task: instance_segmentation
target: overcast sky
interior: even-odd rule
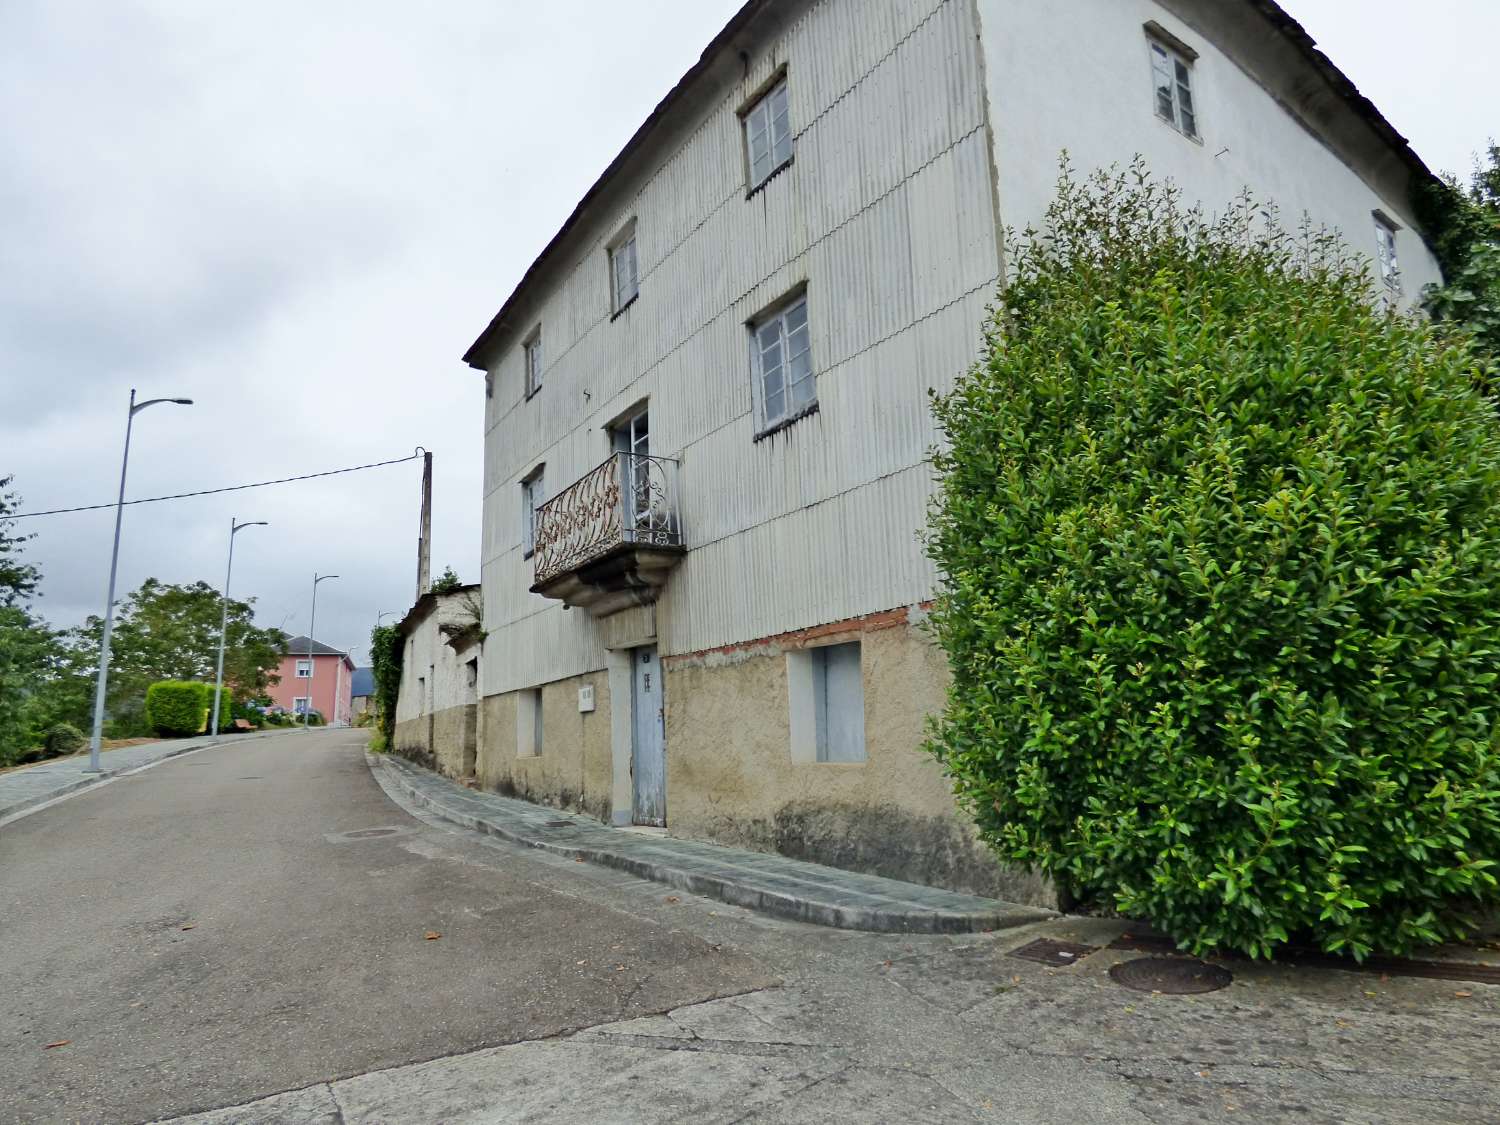
[[[739,0],[657,0],[648,6],[591,0],[439,0],[419,7],[404,1],[2,0],[0,21],[0,477],[13,473],[26,510],[105,502],[115,497],[127,393],[194,397],[195,407],[158,406],[137,416],[128,495],[139,497],[310,472],[403,456],[420,444],[435,453],[434,575],[450,563],[466,581],[478,581],[483,383],[459,358],[591,182],[739,4]],[[119,584],[122,594],[146,579],[222,582],[229,517],[272,521],[239,535],[233,593],[257,596],[260,623],[306,632],[313,572],[341,574],[319,591],[318,639],[364,654],[370,626],[381,611],[404,611],[413,600],[419,471],[415,463],[320,482],[126,509]],[[1283,0],[1433,168],[1461,171],[1500,124],[1500,104],[1484,46],[1500,42],[1500,5],[1490,0]],[[41,611],[56,625],[72,624],[102,607],[113,518],[107,510],[25,522],[45,578]]]

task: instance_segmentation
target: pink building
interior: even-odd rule
[[[268,689],[272,701],[289,712],[300,714],[307,708],[310,698],[314,709],[331,725],[348,724],[352,717],[351,701],[354,666],[349,654],[300,635],[290,641],[280,667],[280,680]]]

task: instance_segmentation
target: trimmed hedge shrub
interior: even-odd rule
[[[1077,183],[1065,173],[1044,230],[1024,243],[988,330],[988,356],[934,407],[948,444],[934,456],[941,483],[927,542],[943,577],[932,624],[953,670],[948,701],[928,743],[999,855],[1046,872],[1078,898],[1148,920],[1195,952],[1229,948],[1262,957],[1292,939],[1361,957],[1460,937],[1499,901],[1493,867],[1500,848],[1500,780],[1495,701],[1500,665],[1500,432],[1494,408],[1473,389],[1477,363],[1468,346],[1380,308],[1366,274],[1331,236],[1307,230],[1290,237],[1248,198],[1220,221],[1205,220],[1138,168]]]
[[[184,681],[160,681],[148,687],[145,704],[146,722],[157,735],[165,737],[189,736],[205,732],[211,719],[214,688],[212,684]],[[224,687],[221,691],[220,731],[232,729],[232,703],[230,690]]]

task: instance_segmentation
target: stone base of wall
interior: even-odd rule
[[[672,833],[1015,902],[1054,907],[1057,899],[1048,879],[1004,866],[978,840],[971,822],[957,810],[951,788],[938,763],[922,751],[926,716],[943,708],[948,677],[945,658],[904,610],[748,645],[666,660],[668,827]],[[865,705],[865,763],[797,762],[792,758],[787,653],[822,643],[860,642]]]
[[[1004,866],[979,842],[971,822],[959,812],[939,764],[921,750],[927,715],[943,708],[948,676],[945,660],[905,610],[710,652],[664,658],[668,832],[1020,903],[1055,907],[1058,901],[1049,880]],[[624,692],[621,715],[611,717],[610,674],[598,672],[545,685],[542,691],[543,745],[541,755],[532,755],[531,731],[517,732],[517,714],[530,715],[532,704],[519,692],[487,697],[480,706],[477,776],[483,788],[615,823],[629,823],[630,700]],[[793,760],[787,657],[814,645],[860,641],[867,760],[857,764]],[[578,689],[586,684],[594,687],[596,711],[578,712]]]
[[[612,809],[613,759],[608,675],[599,671],[542,686],[543,752],[533,756],[529,733],[522,739],[517,728],[517,717],[523,706],[519,691],[485,698],[480,705],[476,775],[481,787],[535,803],[582,813],[610,823]],[[594,686],[595,711],[579,712],[579,687]]]
[[[395,725],[392,748],[395,752],[428,768],[456,778],[473,776],[476,762],[478,704],[468,704],[400,722]]]

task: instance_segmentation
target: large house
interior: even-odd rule
[[[302,715],[310,707],[330,725],[346,725],[352,721],[352,691],[354,664],[348,653],[304,636],[296,636],[288,642],[279,670],[279,680],[267,690],[274,704],[293,714]]]
[[[976,357],[987,310],[1005,273],[1006,230],[1038,223],[1050,199],[1063,149],[1080,172],[1141,156],[1212,211],[1246,188],[1343,233],[1394,303],[1410,304],[1440,273],[1410,203],[1431,172],[1277,3],[1257,0],[754,0],[744,5],[598,179],[464,356],[485,375],[484,626],[475,770],[482,785],[629,824],[1022,900],[1045,901],[1042,882],[1001,868],[976,842],[937,765],[921,751],[925,716],[942,707],[947,667],[921,627],[938,579],[918,540],[932,486],[929,391],[945,391]]]

